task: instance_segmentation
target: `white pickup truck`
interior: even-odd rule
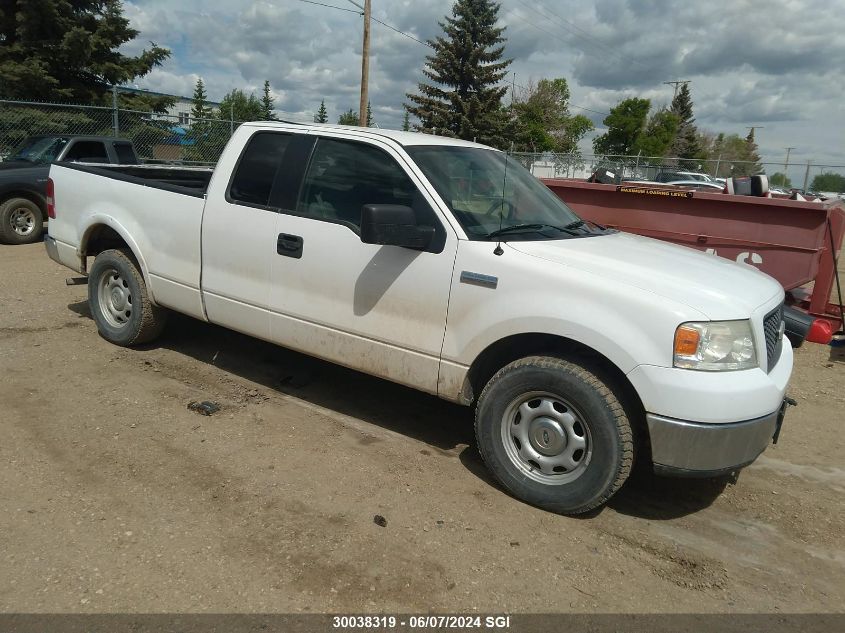
[[[664,474],[707,476],[736,470],[754,461],[781,429],[793,359],[792,348],[783,342],[783,289],[775,280],[748,266],[583,222],[541,183],[502,153],[481,145],[431,135],[315,124],[249,123],[236,130],[214,171],[55,164],[50,170],[48,254],[56,261],[87,276],[91,312],[102,337],[124,347],[149,341],[159,334],[170,309],[473,407],[479,451],[495,478],[516,497],[559,513],[582,513],[605,503],[626,480],[636,457]]]

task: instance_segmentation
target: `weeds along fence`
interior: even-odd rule
[[[194,119],[184,115],[155,113],[102,106],[74,105],[0,100],[0,160],[10,155],[26,137],[36,135],[92,135],[121,137],[132,141],[140,158],[152,162],[176,162],[190,164],[213,164],[218,160],[227,141],[241,122],[215,119]]]
[[[677,172],[691,172],[697,174],[706,174],[712,178],[723,178],[764,173],[771,177],[776,174],[786,174],[787,182],[783,183],[779,175],[770,185],[775,186],[797,187],[806,190],[811,186],[816,176],[823,174],[837,174],[845,180],[845,165],[816,164],[813,160],[802,162],[769,162],[755,163],[724,158],[709,160],[691,160],[674,157],[662,157],[611,155],[538,153],[521,153],[513,152],[509,155],[539,178],[567,178],[586,179],[599,168],[604,168],[623,178],[642,180],[655,180],[662,173],[678,174],[677,180],[687,179]]]

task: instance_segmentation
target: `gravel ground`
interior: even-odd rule
[[[0,249],[0,612],[355,612],[359,611],[566,612],[839,612],[845,603],[843,424],[845,420],[845,350],[809,344],[797,351],[791,394],[800,404],[789,412],[780,441],[735,480],[670,480],[641,475],[628,483],[605,509],[581,519],[557,516],[522,504],[492,484],[474,448],[470,411],[365,375],[315,361],[216,327],[176,316],[158,343],[135,350],[118,349],[99,338],[86,306],[86,287],[63,284],[70,271],[51,262],[39,244]],[[187,410],[188,402],[215,399],[223,409],[209,418]]]

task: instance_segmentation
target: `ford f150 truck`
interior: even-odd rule
[[[48,254],[56,261],[87,276],[90,309],[101,336],[120,346],[149,342],[159,334],[170,309],[473,407],[479,451],[491,472],[516,497],[558,513],[582,513],[605,503],[626,480],[636,457],[664,474],[708,476],[736,470],[752,462],[780,432],[793,360],[792,347],[783,344],[783,289],[775,280],[748,266],[582,221],[541,183],[499,151],[478,144],[423,134],[311,124],[249,123],[238,128],[212,172],[55,164],[50,171]]]
[[[46,185],[50,164],[59,161],[122,164],[135,164],[139,162],[132,143],[128,140],[108,137],[88,136],[57,135],[53,136],[32,136],[23,141],[15,151],[0,164],[0,243],[13,244],[33,243],[40,240],[46,215]]]

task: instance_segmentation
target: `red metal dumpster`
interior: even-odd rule
[[[647,184],[611,185],[564,179],[541,179],[545,184],[583,218],[606,226],[687,246],[756,266],[778,280],[788,292],[787,302],[829,322],[832,332],[842,327],[839,305],[830,302],[835,275],[834,253],[841,251],[845,229],[845,206],[840,202],[819,203],[686,190]]]

